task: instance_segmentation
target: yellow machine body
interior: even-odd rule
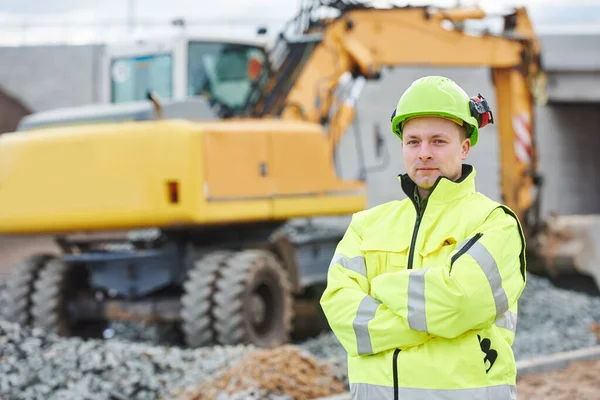
[[[53,128],[6,135],[0,138],[0,224],[2,232],[19,233],[42,233],[142,228],[278,220],[308,216],[352,213],[367,206],[364,183],[340,180],[336,175],[325,133],[320,125],[294,121],[268,120],[236,120],[213,122],[196,122],[180,120],[152,121]]]

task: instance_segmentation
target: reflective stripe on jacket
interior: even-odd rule
[[[327,287],[321,299],[321,305],[333,331],[348,353],[348,374],[353,399],[470,399],[516,399],[516,365],[511,347],[516,329],[517,301],[526,285],[525,240],[519,222],[512,211],[475,191],[475,170],[465,164],[462,178],[456,183],[442,177],[424,202],[413,199],[415,185],[406,175],[402,177],[402,187],[410,198],[400,201],[393,201],[355,214],[342,240],[338,245],[329,269]]]

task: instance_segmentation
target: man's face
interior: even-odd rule
[[[470,140],[465,138],[461,127],[452,121],[438,117],[419,117],[406,122],[403,129],[402,146],[406,170],[411,179],[422,189],[429,190],[440,175],[454,181],[460,178],[462,170],[462,162],[467,156],[470,149]]]

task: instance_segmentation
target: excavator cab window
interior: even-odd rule
[[[236,114],[244,108],[253,83],[258,81],[264,75],[268,73],[266,68],[262,68],[266,60],[266,54],[262,48],[242,44],[215,42],[190,42],[188,52],[188,96],[205,95],[212,101],[225,106]]]
[[[111,103],[119,103],[145,100],[148,92],[152,91],[158,94],[162,98],[170,99],[173,95],[173,89],[172,74],[173,62],[171,54],[154,54],[141,56],[117,58],[113,59],[111,63]]]

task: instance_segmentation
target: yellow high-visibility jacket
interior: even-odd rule
[[[343,238],[338,245],[328,272],[327,286],[320,301],[332,330],[348,353],[348,373],[352,399],[408,399],[507,400],[516,398],[516,365],[512,349],[517,321],[517,301],[526,285],[525,239],[518,219],[511,210],[475,191],[475,169],[464,164],[462,177],[457,183],[445,178],[440,179],[424,201],[414,197],[415,185],[406,174],[401,177],[402,187],[409,199],[392,201],[355,214]]]

